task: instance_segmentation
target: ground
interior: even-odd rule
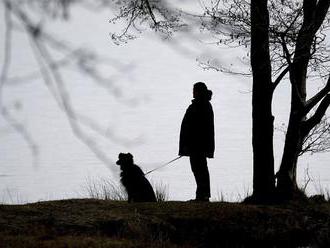
[[[0,247],[92,247],[330,247],[330,204],[326,202],[318,203],[308,201],[268,206],[217,202],[205,203],[183,202],[129,203],[121,201],[111,201],[84,199],[66,200],[42,202],[23,205],[0,205]]]

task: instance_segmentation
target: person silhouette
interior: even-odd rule
[[[198,82],[194,84],[193,91],[193,101],[187,109],[182,122],[180,131],[179,152],[179,156],[189,156],[192,171],[194,175],[197,187],[195,201],[209,201],[210,195],[210,182],[209,173],[207,165],[207,158],[213,158],[214,156],[215,145],[214,136],[214,115],[211,103],[212,93],[203,82]]]

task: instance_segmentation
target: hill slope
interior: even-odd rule
[[[293,203],[288,205],[276,206],[259,206],[230,203],[205,203],[173,202],[151,203],[137,203],[129,204],[125,202],[84,199],[67,200],[43,202],[23,205],[0,205],[0,247],[142,247],[247,247],[264,245],[262,247],[298,247],[312,245],[316,247],[330,247],[330,204]]]

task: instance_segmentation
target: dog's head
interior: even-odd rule
[[[117,160],[116,164],[121,166],[132,165],[134,163],[133,159],[133,155],[129,153],[120,153],[118,157],[118,162]]]

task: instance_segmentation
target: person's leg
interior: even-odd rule
[[[192,170],[195,177],[196,182],[197,186],[196,195],[196,200],[208,200],[210,196],[210,182],[208,169],[207,164],[207,160],[205,156],[193,155],[195,156],[190,156],[190,161]]]

